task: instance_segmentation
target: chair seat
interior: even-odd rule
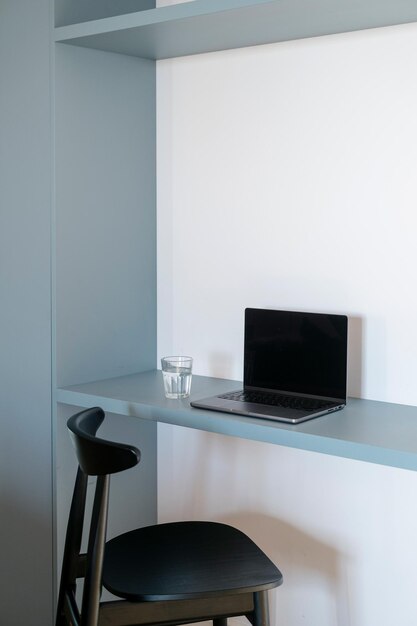
[[[224,524],[209,522],[176,522],[141,528],[121,535],[106,543],[103,574],[103,585],[114,595],[132,601],[156,601],[201,598],[209,596],[261,591],[278,586],[282,581],[282,574],[255,543],[239,530]]]

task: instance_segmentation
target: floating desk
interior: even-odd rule
[[[308,421],[298,425],[293,425],[198,409],[190,407],[190,400],[241,388],[241,382],[193,375],[191,398],[181,400],[169,400],[164,397],[162,374],[158,369],[147,372],[57,389],[56,400],[61,403],[82,407],[101,406],[105,411],[165,423],[280,445],[417,471],[417,407],[350,398],[344,410]]]

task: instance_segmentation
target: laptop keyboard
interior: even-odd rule
[[[282,394],[250,391],[246,391],[241,391],[231,392],[220,395],[218,397],[223,399],[267,405],[309,411],[317,411],[332,406],[331,402],[307,398],[293,396],[289,396]]]

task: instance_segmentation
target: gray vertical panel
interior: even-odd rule
[[[155,62],[58,44],[56,50],[56,296],[57,379],[60,386],[79,382],[111,377],[154,368],[156,357],[155,131]]]
[[[1,0],[0,7],[0,379],[0,550],[1,557],[0,590],[0,622],[6,626],[49,626],[52,622],[51,389],[50,240],[51,136],[50,131],[49,0]]]

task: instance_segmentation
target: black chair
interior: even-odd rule
[[[227,617],[245,615],[253,626],[268,626],[267,590],[282,584],[282,574],[253,541],[237,529],[220,523],[206,522],[182,522],[161,524],[137,529],[114,538],[106,543],[106,531],[110,475],[131,468],[139,463],[140,453],[136,447],[96,438],[96,432],[106,416],[101,408],[92,408],[73,415],[67,423],[79,463],[67,530],[57,610],[56,626],[129,626],[151,625],[166,626],[209,620],[216,626],[227,626]],[[88,476],[97,476],[89,533],[87,554],[80,554],[84,520]],[[100,602],[102,586],[122,600]],[[81,607],[76,603],[76,579],[84,579]]]

